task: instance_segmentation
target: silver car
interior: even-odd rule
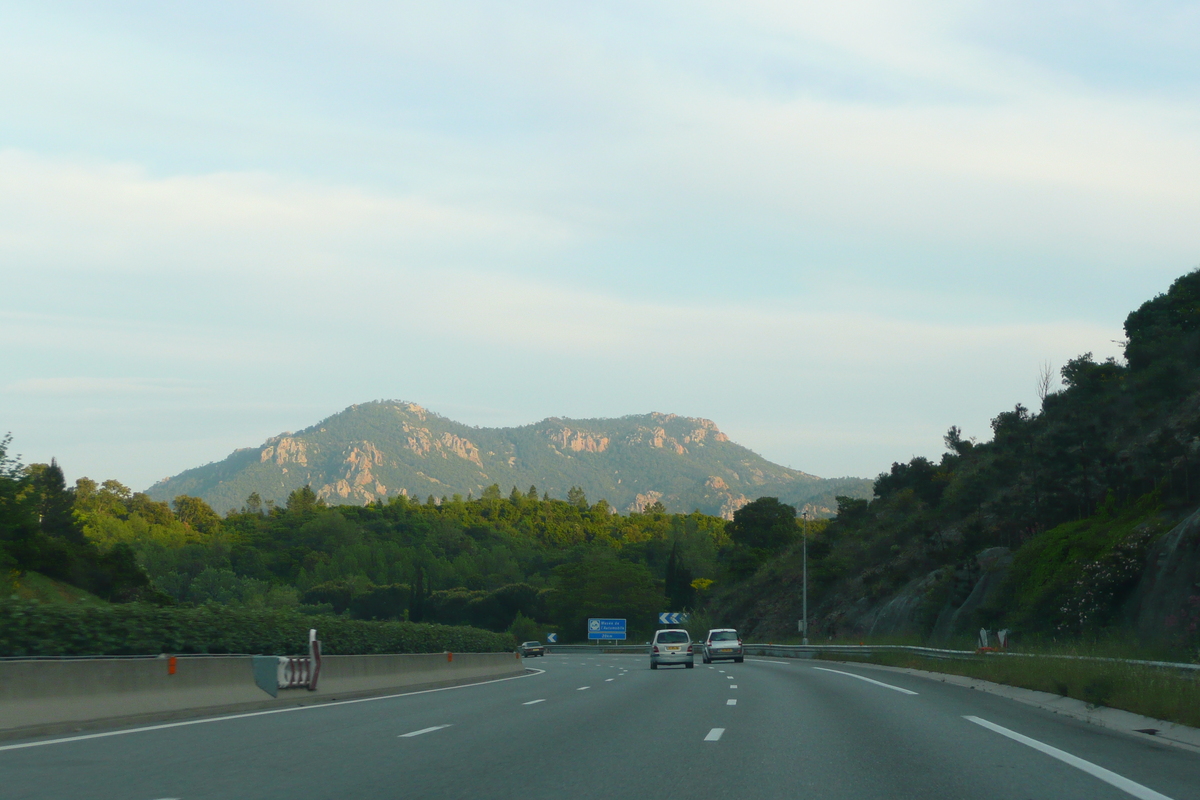
[[[735,629],[712,629],[708,633],[702,646],[702,658],[704,663],[708,664],[719,659],[729,659],[739,663],[743,662],[744,653],[742,642]]]
[[[682,664],[687,668],[694,668],[694,657],[693,645],[687,631],[682,629],[665,629],[657,631],[651,644],[650,653],[650,669],[657,669],[659,665]]]

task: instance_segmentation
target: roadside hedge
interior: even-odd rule
[[[451,652],[511,652],[516,645],[511,635],[467,627],[392,621],[360,621],[341,617],[311,616],[285,610],[252,609],[212,605],[196,607],[164,607],[135,603],[106,606],[42,604],[35,601],[9,600],[0,602],[0,657],[49,656],[193,654],[247,654],[292,655],[306,653],[308,631],[315,626],[325,655]]]

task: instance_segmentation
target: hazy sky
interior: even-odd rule
[[[1119,356],[1124,315],[1200,263],[1200,10],[1198,2],[936,2],[298,2],[7,2],[0,6],[0,424],[26,462],[58,457],[69,477],[115,478],[135,487],[312,423],[357,401],[406,398],[471,425],[519,425],[550,416],[596,417],[659,411],[706,417],[767,458],[823,476],[872,475],[916,454],[937,456],[948,425],[987,439],[989,418],[1019,402],[1035,408],[1038,369],[1084,352]]]

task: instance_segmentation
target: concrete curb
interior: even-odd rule
[[[167,659],[108,659],[57,661],[12,661],[0,663],[0,739],[23,738],[280,708],[314,705],[355,698],[404,693],[525,675],[524,662],[513,653],[479,654],[429,654],[356,656],[326,656],[317,690],[283,689],[275,699],[255,684],[251,657],[177,658],[177,669],[169,672]]]
[[[873,664],[855,661],[829,662],[904,674],[990,693],[1142,739],[1149,739],[1195,752],[1200,752],[1200,729],[1112,708],[1092,706],[1083,701],[1054,694],[951,674]],[[1139,730],[1156,729],[1156,734],[1145,734]]]

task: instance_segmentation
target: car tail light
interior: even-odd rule
[[[692,645],[689,645],[687,649],[687,653],[689,654],[693,654],[694,650]]]
[[[659,649],[657,645],[655,645],[654,647],[653,645],[652,652],[655,653],[659,653]]]
[[[742,646],[742,641],[739,637],[738,642],[738,646]]]

